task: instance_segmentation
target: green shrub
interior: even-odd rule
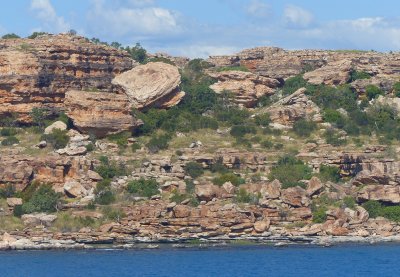
[[[216,185],[221,186],[225,183],[227,182],[231,182],[234,186],[238,186],[245,183],[245,180],[242,178],[231,172],[227,172],[229,173],[224,173],[218,176],[213,179],[213,183]]]
[[[95,147],[93,143],[90,143],[85,146],[87,151],[87,152],[91,152],[94,151]]]
[[[366,88],[366,94],[369,100],[371,100],[376,98],[380,95],[384,95],[384,93],[381,89],[374,85],[368,85]]]
[[[266,127],[268,127],[271,122],[271,121],[270,117],[268,113],[264,113],[266,114],[256,115],[254,118],[256,125]]]
[[[141,149],[141,145],[138,143],[133,143],[131,146],[131,148],[132,152],[136,152],[136,151]]]
[[[60,194],[55,192],[50,184],[42,184],[33,194],[29,201],[22,205],[22,209],[23,213],[46,212],[55,212],[59,203],[60,198]]]
[[[3,128],[2,130],[1,128],[0,135],[6,137],[15,136],[17,134],[17,130],[14,128]]]
[[[350,76],[348,80],[349,83],[355,81],[355,80],[364,79],[370,79],[371,77],[368,73],[364,71],[359,71],[353,70],[350,72]]]
[[[327,208],[323,206],[324,207],[319,207],[312,211],[313,215],[313,222],[316,223],[323,223],[327,220],[327,216],[326,211],[327,213]]]
[[[345,196],[343,199],[343,204],[347,207],[351,209],[354,209],[356,204],[356,200],[353,197],[349,196]]]
[[[128,139],[130,136],[131,135],[127,132],[120,132],[122,133],[113,134],[108,136],[107,138],[111,141],[115,143],[119,146],[119,148],[123,149],[127,147],[128,143]]]
[[[159,194],[159,185],[156,180],[150,179],[147,180],[142,178],[141,179],[129,182],[127,189],[128,192],[139,196],[146,197],[151,197],[151,196]]]
[[[21,37],[19,36],[14,33],[8,33],[10,34],[6,34],[2,36],[2,39],[16,39]]]
[[[250,112],[249,111],[245,109],[241,109],[237,107],[219,107],[215,112],[215,117],[220,121],[229,123],[231,125],[238,125],[242,124],[247,121],[250,116]]]
[[[48,134],[44,134],[41,138],[43,140],[44,140],[52,145],[54,149],[61,149],[66,147],[68,143],[70,138],[69,137],[66,130],[54,129],[53,129],[52,133]]]
[[[169,145],[169,141],[171,140],[172,136],[169,134],[164,134],[160,135],[153,135],[150,139],[148,143],[146,145],[150,152],[152,153],[156,153],[160,151],[161,150],[167,149]]]
[[[97,183],[95,191],[94,190],[95,196],[95,202],[101,205],[108,205],[114,202],[115,200],[115,196],[111,188],[111,180],[109,179],[103,179],[103,180]]]
[[[284,148],[284,145],[281,143],[278,143],[274,144],[274,149],[276,150],[280,150]]]
[[[20,143],[19,142],[19,140],[14,136],[10,136],[8,137],[2,141],[1,140],[1,145],[6,146],[10,146],[16,144]]]
[[[325,165],[321,165],[320,167],[320,171],[318,175],[319,179],[324,182],[330,181],[335,183],[339,182],[341,177],[340,174],[340,170],[338,167]]]
[[[43,32],[34,32],[29,36],[27,37],[30,39],[35,39],[36,37],[48,34],[49,33]]]
[[[268,140],[265,140],[261,142],[261,145],[263,148],[270,149],[274,146],[273,142],[272,142]]]
[[[242,188],[240,188],[237,193],[235,199],[238,203],[250,203],[253,199],[252,194],[248,192],[247,191],[246,189]]]
[[[325,135],[324,134],[327,143],[332,145],[335,146],[340,146],[346,144],[346,140],[339,135],[333,128],[330,128],[326,130]]]
[[[307,86],[307,82],[304,80],[302,75],[297,75],[297,76],[289,78],[285,81],[284,85],[282,88],[284,95],[289,95],[293,93],[299,89]]]
[[[236,125],[231,128],[230,133],[233,137],[237,138],[241,138],[245,136],[247,134],[256,134],[257,132],[256,128],[254,126],[248,125]]]
[[[371,218],[375,218],[379,216],[381,216],[382,212],[382,206],[380,202],[374,200],[370,200],[362,204],[362,207],[366,209],[368,211],[370,219]]]
[[[400,97],[400,82],[398,82],[394,84],[393,88],[393,92],[396,97]]]
[[[102,212],[106,218],[112,221],[116,222],[120,222],[122,218],[124,218],[126,215],[122,209],[115,208],[108,206],[104,207],[103,206]]]
[[[190,162],[186,164],[185,169],[185,173],[195,179],[195,178],[199,177],[204,174],[204,170],[201,164],[200,164],[196,162]]]
[[[375,218],[381,216],[386,218],[392,221],[399,222],[400,222],[400,205],[390,206],[385,206],[380,203],[380,202],[372,200],[370,200],[361,205],[368,211],[370,218]]]
[[[45,120],[47,116],[48,112],[46,109],[34,107],[30,113],[31,119],[32,117],[32,122],[42,130],[44,127],[46,123]]]
[[[341,128],[345,125],[345,119],[344,117],[339,111],[327,108],[324,112],[323,118],[325,122],[327,122],[335,124],[336,127]]]
[[[389,206],[383,207],[382,212],[382,216],[392,221],[396,222],[400,222],[400,206],[398,205],[394,206]]]
[[[278,164],[272,167],[270,174],[268,176],[270,180],[278,179],[282,184],[282,188],[286,188],[298,186],[305,188],[305,184],[299,181],[302,180],[309,180],[312,176],[312,171],[310,167],[306,165],[300,160],[292,156],[286,155],[278,160]]]
[[[30,183],[23,191],[16,193],[16,197],[22,198],[23,200],[23,202],[28,202],[32,197],[35,192],[41,185],[42,184],[37,181],[33,181],[35,182]]]
[[[13,185],[9,184],[8,184],[3,187],[0,187],[0,198],[9,198],[14,196],[15,192],[15,187]]]
[[[225,173],[229,172],[229,169],[223,164],[222,159],[217,160],[214,164],[212,164],[210,168],[211,172],[216,173]]]
[[[115,162],[110,162],[107,156],[101,156],[100,159],[100,164],[99,166],[95,168],[95,170],[102,178],[107,179],[111,179],[115,177],[116,176],[124,176],[128,174],[126,167],[122,164],[118,164]]]
[[[317,126],[315,122],[304,119],[299,119],[301,120],[296,121],[293,126],[293,130],[298,136],[305,137],[309,137],[313,131],[314,132],[317,128]]]
[[[126,51],[130,54],[132,58],[142,64],[146,63],[147,55],[147,51],[139,44],[141,43],[135,43],[137,44],[133,47],[129,47],[129,46],[124,49]]]
[[[13,214],[16,217],[21,217],[24,213],[24,211],[22,205],[16,205],[15,207],[14,205]]]

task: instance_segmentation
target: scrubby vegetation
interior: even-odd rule
[[[309,137],[313,131],[314,132],[317,128],[317,124],[315,122],[304,119],[299,119],[301,120],[296,121],[293,126],[293,131],[298,135],[301,137]]]
[[[156,180],[152,179],[148,179],[148,180],[142,178],[138,180],[129,182],[128,187],[127,185],[127,190],[129,193],[144,197],[150,197],[154,195],[159,194],[159,185]]]
[[[115,196],[112,190],[111,185],[111,180],[109,179],[105,179],[97,183],[95,191],[94,190],[95,196],[95,201],[97,204],[104,205],[108,205],[114,202],[115,200]]]
[[[22,213],[45,212],[53,212],[57,211],[57,209],[60,199],[61,195],[55,192],[50,184],[41,184],[37,190],[33,192],[30,198],[25,198],[26,202],[22,206]]]
[[[49,143],[53,146],[54,149],[58,149],[65,148],[67,145],[69,141],[69,137],[66,130],[54,129],[53,130],[50,134],[44,134],[41,139]]]
[[[400,222],[400,205],[388,206],[385,205],[377,201],[371,200],[370,200],[361,205],[368,211],[370,218],[375,218],[381,216],[393,221],[398,222]]]
[[[309,180],[312,176],[312,172],[311,168],[302,161],[290,155],[286,155],[279,159],[276,165],[272,168],[270,173],[268,177],[271,180],[278,179],[282,184],[282,188],[286,188],[298,186],[305,187],[304,183],[300,182],[302,180]]]
[[[195,179],[195,178],[199,177],[204,174],[204,170],[202,165],[196,162],[190,162],[186,164],[185,169],[185,173]]]

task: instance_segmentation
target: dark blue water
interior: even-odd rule
[[[193,249],[187,250],[177,249],[104,251],[106,250],[84,251],[4,252],[0,253],[0,276],[17,277],[76,276],[116,276],[120,277],[129,276],[259,276],[400,276],[400,245],[349,245],[326,248],[314,247],[302,247],[276,248],[264,246],[236,247],[217,249]]]

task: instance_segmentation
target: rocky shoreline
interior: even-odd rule
[[[276,247],[310,246],[325,247],[329,247],[337,245],[352,244],[362,244],[377,245],[387,243],[400,243],[400,235],[393,236],[372,236],[368,237],[350,236],[343,237],[341,236],[295,236],[291,237],[273,236],[248,236],[232,239],[226,237],[222,237],[210,239],[190,240],[171,239],[169,240],[156,240],[152,241],[145,239],[137,239],[123,243],[108,243],[106,242],[93,244],[81,243],[71,240],[45,240],[41,241],[37,240],[35,242],[29,239],[22,239],[12,242],[0,242],[0,251],[43,250],[84,250],[107,249],[144,250],[172,248],[198,248],[248,246],[256,246],[260,245]]]

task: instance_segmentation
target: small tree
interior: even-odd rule
[[[40,186],[38,190],[34,192],[32,196],[29,201],[23,204],[22,209],[24,213],[43,212],[56,212],[57,208],[61,196],[53,190],[51,184],[45,184]]]
[[[4,36],[3,34],[2,39],[16,39],[21,37],[19,36],[14,33],[10,33],[5,35]]]
[[[301,120],[296,121],[293,126],[293,131],[298,135],[302,137],[308,137],[310,136],[312,132],[316,130],[317,126],[315,122],[304,119],[299,119]]]
[[[185,173],[189,175],[190,176],[195,179],[195,178],[199,177],[204,174],[204,170],[202,166],[199,163],[195,162],[190,162],[186,164],[185,169]]]
[[[47,115],[47,111],[45,109],[41,108],[34,107],[36,108],[33,108],[30,114],[31,117],[34,124],[36,124],[41,129],[43,129],[45,125],[45,119]]]

